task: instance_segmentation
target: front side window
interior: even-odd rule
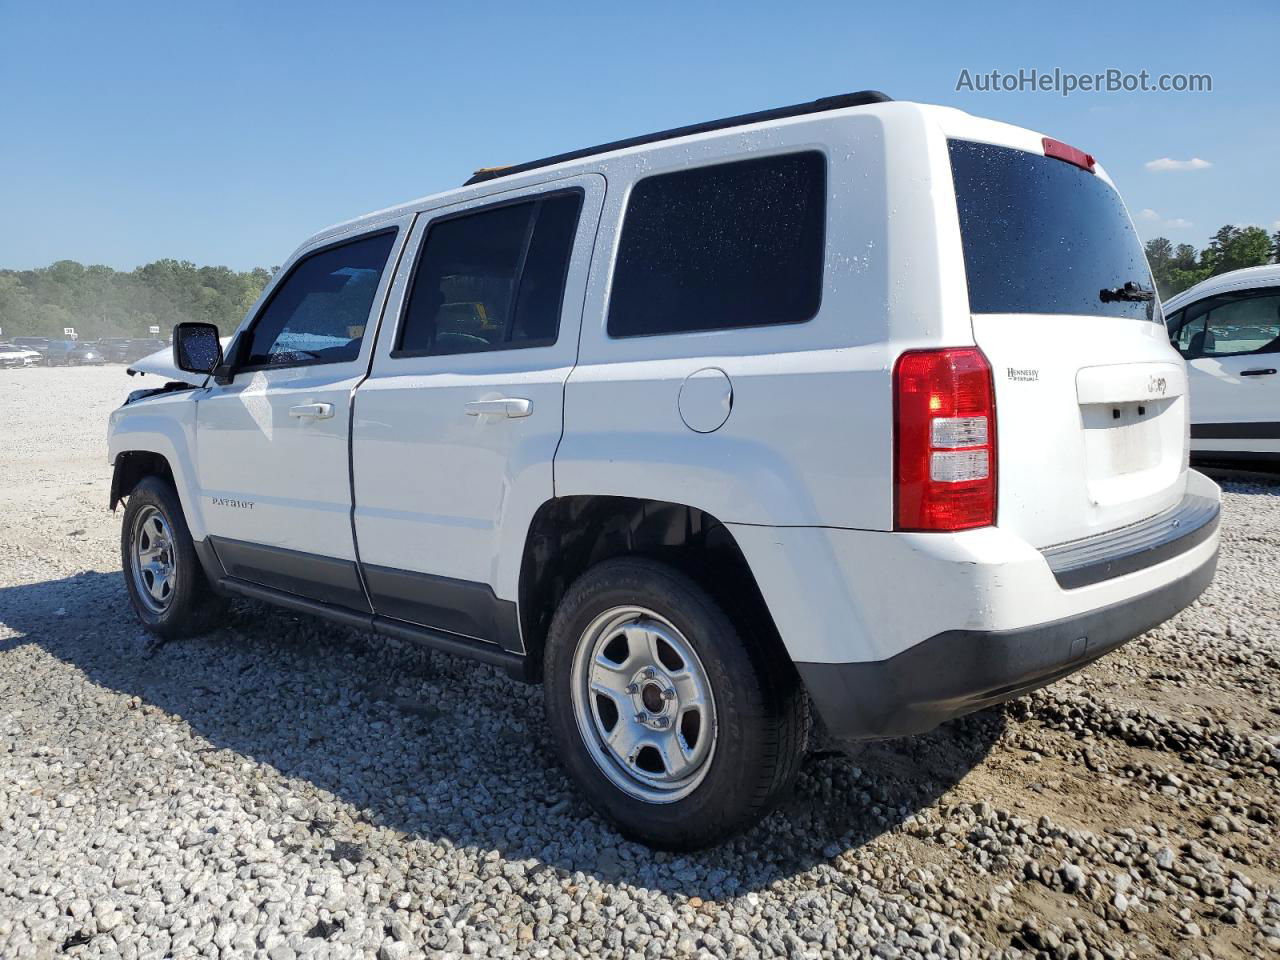
[[[621,234],[610,299],[607,331],[614,338],[805,322],[817,314],[822,292],[826,209],[826,169],[823,154],[809,151],[740,161],[652,176],[638,182],[632,190]]]
[[[388,231],[318,251],[302,259],[279,285],[251,328],[247,352],[242,363],[247,366],[277,366],[348,361],[357,359],[374,299],[395,239],[395,231]]]
[[[566,277],[583,198],[578,189],[441,219],[431,224],[422,243],[398,339],[392,356],[446,355],[545,345],[556,343]]]
[[[1235,294],[1226,294],[1211,298],[1189,307],[1181,313],[1175,343],[1182,354],[1189,358],[1280,352],[1280,291],[1262,293],[1252,291]]]

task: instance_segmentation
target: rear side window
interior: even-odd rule
[[[1143,249],[1115,190],[1098,176],[1061,160],[1006,147],[952,139],[949,146],[961,230],[971,312],[981,313],[1075,314],[1160,320],[1158,301],[1102,300],[1102,290],[1114,290],[1132,282],[1145,291],[1155,290]]]
[[[355,360],[358,356],[377,288],[395,239],[395,231],[386,231],[313,253],[298,262],[273,293],[251,328],[248,353],[243,362],[250,366],[290,366]]]
[[[582,191],[569,191],[438,220],[430,225],[419,256],[394,356],[455,354],[554,344],[557,338],[566,275],[582,203]]]
[[[607,329],[614,338],[806,322],[818,313],[822,290],[826,207],[826,160],[820,152],[812,151],[740,161],[652,176],[635,184],[627,207],[614,274]]]

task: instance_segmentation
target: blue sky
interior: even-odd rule
[[[0,1],[0,267],[32,267],[67,258],[126,269],[163,256],[241,268],[279,263],[305,236],[335,221],[460,184],[475,167],[522,160],[671,126],[870,87],[898,98],[940,103],[1044,131],[1095,154],[1115,178],[1143,233],[1201,245],[1224,222],[1280,228],[1280,104],[1276,67],[1280,6],[1273,0],[1230,2],[956,4],[754,3],[533,4],[331,3],[36,3]],[[960,72],[1034,68],[1088,73],[1108,69],[1212,74],[1213,93],[982,93],[955,91]],[[1203,170],[1156,172],[1144,164],[1163,158],[1208,161]]]

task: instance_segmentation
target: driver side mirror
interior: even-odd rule
[[[173,360],[176,368],[187,373],[210,374],[222,361],[222,352],[218,328],[212,324],[196,322],[185,322],[174,325],[172,338]]]

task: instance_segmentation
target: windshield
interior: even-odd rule
[[[1136,299],[1154,292],[1154,285],[1141,243],[1114,188],[1096,175],[1065,161],[1011,148],[961,140],[948,141],[962,236],[971,312],[980,313],[1074,314],[1160,320],[1158,299]]]

